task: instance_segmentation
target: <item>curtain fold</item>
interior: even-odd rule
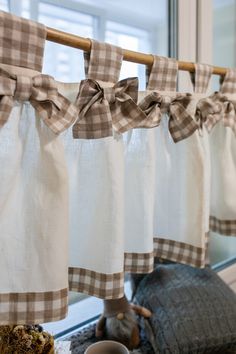
[[[205,267],[209,215],[208,210],[209,201],[207,191],[209,177],[205,170],[205,146],[198,129],[199,125],[195,118],[195,113],[198,100],[194,95],[176,93],[177,62],[166,58],[156,57],[150,74],[151,86],[146,93],[139,93],[139,101],[126,87],[127,79],[117,84],[122,60],[121,50],[117,47],[93,41],[90,55],[85,54],[85,66],[86,80],[82,81],[76,102],[79,112],[78,119],[73,128],[75,141],[71,142],[68,133],[65,137],[65,144],[70,184],[70,257],[69,278],[70,290],[77,291],[107,299],[122,297],[124,289],[124,272],[147,273],[153,270],[154,258],[167,259],[199,267]],[[197,71],[197,84],[207,88],[206,78]],[[126,91],[124,101],[116,90],[117,86]],[[133,106],[138,105],[132,117]],[[125,104],[132,101],[132,107]],[[117,127],[117,121],[124,123]],[[127,124],[131,116],[131,125]],[[115,63],[109,58],[115,58]],[[120,131],[121,126],[126,128]],[[92,83],[93,90],[89,88]],[[159,91],[160,86],[164,91]]]
[[[56,83],[51,77],[41,74],[43,56],[46,34],[45,26],[0,11],[0,115],[0,276],[0,325],[25,324],[34,324],[60,320],[66,316],[68,303],[68,244],[69,222],[68,197],[68,180],[64,150],[61,139],[56,135],[76,119],[75,106],[58,92]]]
[[[236,69],[232,69],[227,72],[221,85],[219,94],[212,97],[215,101],[214,105],[218,103],[221,107],[219,115],[219,119],[212,130],[209,134],[210,149],[211,155],[211,169],[212,173],[211,188],[210,215],[210,228],[212,231],[225,236],[236,236],[236,150],[236,145],[235,132],[236,122],[235,107],[234,103],[236,98],[235,94],[236,90]],[[209,115],[206,124],[210,119]]]

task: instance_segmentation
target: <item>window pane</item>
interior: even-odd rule
[[[4,11],[8,11],[8,0],[0,0],[0,10]]]
[[[131,0],[121,1],[120,7],[117,3],[115,9],[113,7],[113,13],[116,9],[118,11],[117,18],[119,18],[119,12],[123,11],[124,16],[120,15],[122,19],[130,16],[129,21],[123,21],[127,24],[116,21],[107,21],[106,24],[105,40],[108,42],[126,49],[147,53],[152,53],[167,56],[168,41],[167,34],[167,0],[158,1],[150,0],[144,3],[140,2],[137,7],[137,2]],[[124,61],[122,64],[120,79],[131,76],[139,76],[139,88],[144,91],[145,87],[145,66]],[[112,17],[115,17],[114,13]]]
[[[213,18],[213,61],[214,65],[226,67],[236,67],[236,24],[236,0],[213,0],[213,11],[214,9]],[[211,245],[211,258],[214,263],[220,262],[235,256],[236,244],[236,239],[232,237],[227,237],[226,241],[224,237],[214,234],[214,241]],[[219,87],[219,77],[215,77],[214,88],[216,91]]]
[[[22,17],[30,19],[30,0],[21,0],[22,10],[21,8],[22,13],[21,15]]]
[[[107,24],[106,37],[106,41],[108,42],[126,49],[137,51],[150,52],[150,43],[149,32],[136,28],[120,24],[114,22],[108,21]],[[145,82],[143,82],[145,75],[145,67],[134,63],[123,61],[122,65],[120,77],[122,79],[128,77],[139,76],[140,82],[140,87],[145,88]]]
[[[236,0],[214,0],[214,21],[213,23],[214,27],[213,46],[213,50],[214,64],[219,66],[230,67],[236,66],[236,52],[235,48],[236,44]]]
[[[83,55],[82,51],[53,43],[49,42],[46,42],[44,66],[43,71],[53,76],[58,80],[63,81],[77,82],[84,78],[84,68]],[[84,37],[94,37],[93,27],[96,19],[93,16],[87,15],[71,10],[43,3],[40,3],[39,10],[39,21],[50,27],[56,28],[66,32],[77,34]]]

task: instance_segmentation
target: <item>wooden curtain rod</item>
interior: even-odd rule
[[[84,51],[91,51],[91,42],[89,39],[61,31],[48,27],[47,28],[47,35],[46,39],[52,42],[80,49]],[[151,66],[153,62],[153,55],[123,49],[123,60],[127,61],[146,65]],[[182,61],[178,61],[178,69],[183,71],[194,72],[195,68],[194,63]],[[227,68],[213,66],[213,74],[223,76],[226,74]]]

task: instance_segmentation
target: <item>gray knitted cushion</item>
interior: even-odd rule
[[[146,307],[152,311],[153,315],[149,320],[142,320],[141,323],[146,332],[147,337],[152,344],[155,353],[162,354],[175,354],[226,353],[236,353],[236,296],[230,288],[219,278],[215,272],[210,269],[196,269],[188,266],[177,264],[164,264],[158,266],[152,273],[145,276],[138,284],[135,293],[135,298],[136,302]]]

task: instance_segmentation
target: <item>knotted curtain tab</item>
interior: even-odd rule
[[[210,96],[199,101],[197,106],[196,117],[202,127],[204,123],[209,133],[219,121],[222,121],[225,127],[230,127],[236,135],[236,100],[232,99],[228,96],[236,93],[236,69],[229,69],[226,74],[223,80],[221,78],[221,84],[220,91],[215,93]]]
[[[111,87],[101,87],[97,81],[90,79],[83,80],[80,85],[80,89],[76,104],[79,110],[79,119],[73,127],[73,134],[74,138],[78,138],[93,139],[107,137],[113,135],[113,129],[119,133],[124,133],[130,129],[138,127],[140,122],[146,117],[137,104],[138,90],[138,78],[128,78],[118,82]]]
[[[235,94],[236,92],[236,69],[228,69],[226,74],[224,78],[220,77],[220,84],[221,82],[220,92],[223,94]]]
[[[86,78],[95,80],[99,80],[105,82],[116,83],[119,79],[120,72],[123,58],[123,53],[122,48],[112,45],[108,43],[102,43],[91,39],[91,52],[84,52],[84,56],[85,74]]]
[[[36,111],[46,124],[55,134],[59,134],[73,124],[77,116],[77,108],[67,99],[58,92],[57,85],[54,79],[47,75],[39,74],[33,77],[12,74],[0,68],[0,110],[1,114],[0,119],[0,127],[2,127],[7,121],[16,100],[21,102],[25,101],[29,101]]]
[[[123,133],[130,129],[134,128],[142,118],[142,112],[137,105],[138,89],[138,78],[129,78],[122,80],[117,83],[119,77],[123,56],[121,48],[107,43],[101,43],[93,40],[91,44],[91,53],[84,53],[85,61],[85,70],[86,80],[81,81],[79,93],[76,103],[79,111],[79,115],[78,120],[73,127],[73,137],[77,138],[94,139],[112,136],[114,131],[119,133]]]
[[[192,100],[191,94],[176,94],[174,97],[160,94],[158,91],[176,91],[178,66],[176,60],[169,58],[154,56],[153,64],[151,70],[147,67],[146,69],[147,83],[147,90],[155,90],[147,95],[139,104],[139,106],[145,115],[144,121],[140,123],[140,127],[151,127],[158,126],[166,114],[169,118],[168,126],[169,124],[169,131],[174,142],[178,142],[190,136],[198,129],[198,125],[188,111],[187,108]]]
[[[172,137],[174,142],[178,142],[192,135],[194,131],[198,129],[198,124],[194,120],[190,113],[186,110],[192,100],[192,94],[177,94],[173,97],[162,95],[157,92],[153,92],[148,95],[140,102],[139,106],[146,116],[144,121],[140,122],[139,127],[145,128],[149,128],[160,125],[161,119],[164,119],[166,113],[169,117],[169,131]]]
[[[196,117],[202,127],[203,123],[206,127],[208,132],[210,133],[215,125],[220,121],[222,121],[225,127],[230,127],[236,135],[236,100],[231,100],[225,95],[220,92],[216,92],[210,96],[199,101],[197,106]]]
[[[177,76],[178,70],[178,66],[176,61],[177,60],[159,56],[153,56],[153,64],[151,70],[147,65],[146,70],[146,79],[147,85],[146,85],[148,90],[169,91],[175,91],[176,89]]]
[[[194,92],[197,93],[204,93],[207,91],[212,74],[213,68],[212,70],[212,66],[205,64],[199,63],[195,63],[195,71],[194,73],[190,73],[190,77],[194,88]]]
[[[6,12],[0,11],[0,63],[27,68],[38,71],[42,71],[44,49],[46,36],[46,30],[45,26],[39,23],[22,18]]]

